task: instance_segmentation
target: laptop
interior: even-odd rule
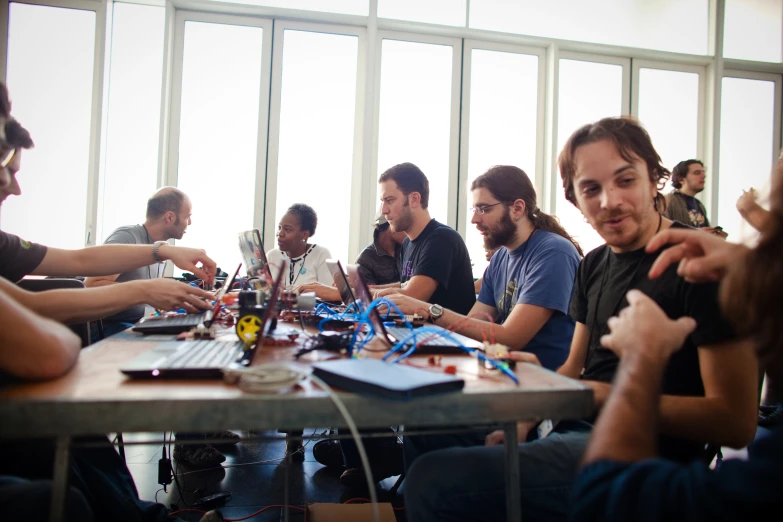
[[[257,278],[261,277],[265,274],[272,280],[264,250],[260,232],[258,228],[238,233],[239,246],[247,271],[248,278]]]
[[[330,271],[334,280],[335,285],[340,294],[343,304],[349,306],[356,302],[356,299],[350,285],[345,272],[340,261],[332,259],[327,259],[326,264]]]
[[[223,379],[223,368],[249,366],[255,353],[263,347],[265,337],[274,323],[277,313],[277,302],[281,286],[283,270],[280,270],[280,275],[272,287],[257,339],[255,344],[246,350],[243,341],[194,340],[190,341],[171,341],[163,342],[134,358],[126,365],[120,368],[121,372],[133,378],[146,379]]]
[[[421,339],[417,338],[417,342],[425,341],[418,346],[415,353],[424,355],[439,354],[445,355],[454,354],[465,354],[464,350],[449,338],[438,335],[434,332],[423,334]],[[406,326],[394,326],[385,324],[376,307],[370,311],[369,318],[374,330],[383,339],[393,345],[406,338],[413,332]],[[348,278],[353,284],[356,294],[356,299],[365,306],[372,302],[372,295],[366,283],[355,265],[348,265]],[[447,333],[464,347],[484,350],[483,343],[435,325],[427,325],[428,329]]]
[[[209,328],[220,310],[223,296],[232,285],[242,265],[241,262],[230,278],[226,278],[224,284],[216,295],[213,307],[205,312],[196,314],[175,315],[141,318],[132,328],[132,330],[146,335],[151,334],[177,334],[188,331],[202,324],[206,327]]]

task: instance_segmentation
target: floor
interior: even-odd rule
[[[174,482],[164,491],[157,482],[158,462],[162,455],[162,433],[124,434],[125,442],[150,442],[150,444],[125,446],[126,460],[142,499],[158,501],[173,509],[188,509],[202,497],[220,492],[230,492],[232,497],[219,509],[226,518],[243,518],[269,506],[279,506],[285,503],[285,483],[289,483],[289,505],[298,507],[317,502],[335,503],[367,496],[367,491],[347,491],[339,482],[340,471],[329,469],[316,462],[312,454],[313,439],[305,444],[305,462],[292,464],[287,470],[284,459],[285,447],[283,435],[272,430],[254,435],[277,439],[242,443],[223,451],[227,458],[222,467],[201,471],[189,471],[174,464],[179,481],[179,489]],[[290,509],[287,517],[282,507],[273,507],[246,520],[253,521],[304,521],[302,511]],[[403,507],[402,489],[394,497],[388,493],[396,481],[396,476],[380,482],[377,490],[379,501],[390,502],[397,507]],[[747,458],[747,450],[722,449],[724,459],[735,458]],[[201,515],[197,513],[182,513],[179,517],[188,522],[198,521]],[[307,429],[305,436],[317,436],[327,433],[325,429]],[[398,521],[405,521],[404,508],[396,511]],[[756,438],[768,434],[769,430],[759,427]],[[238,432],[244,437],[254,436],[250,433]]]
[[[284,460],[285,446],[283,435],[272,430],[254,435],[278,439],[242,443],[223,451],[227,458],[222,467],[201,471],[189,471],[174,464],[180,487],[173,483],[164,491],[157,481],[159,460],[162,456],[163,433],[124,434],[124,442],[153,442],[145,445],[129,445],[125,447],[126,461],[135,481],[141,498],[145,500],[155,500],[175,509],[186,509],[205,496],[220,492],[230,492],[232,497],[219,509],[227,519],[245,517],[268,506],[279,506],[285,503],[285,483],[289,483],[289,505],[299,507],[318,502],[336,503],[355,498],[367,497],[367,491],[348,491],[339,482],[340,470],[331,470],[316,462],[312,454],[312,447],[316,441],[305,441],[305,459],[303,463],[293,463],[288,470]],[[250,521],[304,521],[302,511],[291,509],[287,519],[282,507],[275,507],[248,519]],[[396,476],[380,482],[377,490],[379,501],[390,502],[395,506],[402,506],[401,492],[393,497],[387,492],[395,485]],[[198,521],[201,515],[197,513],[184,513],[178,516],[187,521]],[[304,436],[320,435],[327,429],[307,429]],[[404,510],[397,510],[397,519],[404,521]],[[253,434],[236,431],[245,438]]]

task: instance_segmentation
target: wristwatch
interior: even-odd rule
[[[153,258],[156,263],[162,263],[163,261],[160,257],[158,251],[160,247],[160,246],[169,244],[165,241],[158,241],[154,243],[152,251]]]
[[[432,322],[434,323],[443,315],[444,311],[443,307],[438,304],[430,304],[428,311]]]

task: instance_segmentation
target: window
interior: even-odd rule
[[[304,203],[313,207],[319,217],[314,242],[328,248],[333,257],[348,261],[348,228],[351,206],[358,43],[358,37],[285,29],[282,53],[282,78],[276,204],[274,228],[292,203]],[[277,247],[270,237],[264,246],[268,250]]]
[[[186,21],[184,25],[184,49],[178,143],[177,186],[189,196],[193,205],[192,224],[180,244],[205,249],[224,271],[230,272],[242,260],[237,244],[237,232],[252,228],[255,205],[262,203],[254,199],[255,191],[262,73],[270,69],[262,67],[262,51],[264,44],[264,29],[260,27]]]
[[[163,62],[164,8],[137,4],[115,3],[112,22],[109,84],[107,106],[106,148],[101,183],[97,244],[101,244],[116,227],[143,222],[147,200],[154,192],[157,185],[161,93]]]
[[[641,67],[638,71],[638,118],[651,136],[654,147],[661,157],[664,166],[670,170],[680,161],[693,158],[701,160],[698,137],[700,96],[699,73],[694,73]],[[671,190],[670,180],[663,191],[664,195]]]
[[[14,116],[31,132],[36,148],[24,152],[19,180],[23,193],[22,198],[11,198],[3,204],[2,229],[32,241],[62,248],[79,248],[85,245],[87,213],[88,174],[90,169],[90,147],[96,14],[90,11],[11,3],[9,13],[7,84],[12,98]]]
[[[708,30],[709,0],[627,0],[620,2],[613,0],[549,0],[545,2],[534,0],[470,0],[470,27],[474,28],[554,38],[705,55],[708,51]]]
[[[466,0],[378,0],[378,17],[454,26],[466,26]]]
[[[473,263],[474,277],[481,277],[487,265],[482,237],[471,223],[473,215],[468,209],[474,206],[470,186],[473,180],[494,165],[514,165],[524,170],[535,184],[537,151],[538,89],[538,56],[472,48],[470,55],[470,88],[469,120],[463,114],[463,125],[468,125],[469,138],[468,171],[463,198],[466,202],[464,221],[466,243]]]
[[[722,82],[720,146],[720,165],[717,220],[711,220],[711,224],[720,225],[729,235],[728,239],[735,242],[754,235],[752,228],[744,222],[736,209],[736,202],[742,191],[754,187],[764,196],[769,194],[773,160],[777,155],[778,150],[774,128],[774,119],[776,92],[775,82],[744,78],[724,77]]]
[[[369,12],[369,0],[211,0],[219,2],[227,2],[235,4],[242,4],[275,7],[336,13],[354,15],[367,16]]]
[[[781,62],[781,54],[783,46],[782,24],[783,16],[783,0],[726,0],[724,40],[724,57],[740,59],[773,62]]]
[[[624,112],[623,93],[623,66],[619,65],[565,59],[561,59],[559,71],[558,131],[557,140],[559,153],[572,133],[583,125],[603,118],[620,116]],[[605,242],[584,219],[580,211],[572,204],[566,200],[561,180],[557,180],[556,209],[555,213],[564,227],[579,243],[585,254]]]
[[[452,46],[384,39],[382,43],[378,157],[378,174],[399,163],[408,162],[416,164],[428,178],[430,187],[429,210],[432,217],[443,223],[448,223],[447,216],[451,162],[452,90],[452,64],[454,50]]]

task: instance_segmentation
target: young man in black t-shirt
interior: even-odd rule
[[[690,314],[700,324],[667,368],[660,405],[660,434],[673,438],[661,440],[661,448],[669,458],[685,461],[696,460],[706,442],[743,448],[752,438],[755,431],[756,391],[756,365],[751,345],[737,341],[718,311],[716,285],[690,285],[677,276],[675,267],[653,282],[646,275],[658,252],[647,254],[643,249],[656,232],[674,225],[658,213],[663,198],[656,189],[669,177],[645,130],[631,118],[608,118],[576,130],[559,156],[559,164],[567,199],[576,205],[607,244],[586,255],[578,270],[571,307],[576,326],[568,360],[557,373],[581,380],[593,388],[596,408],[600,410],[609,392],[618,363],[617,357],[600,346],[601,338],[607,331],[607,320],[627,306],[626,293],[633,288],[647,293],[674,319]],[[416,460],[407,476],[405,488],[406,515],[411,522],[446,519],[473,520],[494,520],[504,517],[504,450],[501,435],[487,437],[489,448],[454,448],[429,453]],[[569,491],[592,431],[592,419],[560,422],[550,435],[520,445],[520,477],[524,520],[565,520],[569,513]],[[519,434],[522,442],[536,423],[520,423]]]
[[[405,232],[407,236],[402,246],[402,268],[400,284],[393,284],[375,288],[375,297],[399,293],[427,302],[445,307],[466,316],[476,301],[469,255],[463,239],[455,230],[432,219],[428,210],[429,188],[427,178],[418,167],[410,163],[403,163],[390,168],[380,176],[382,211],[394,232]]]

